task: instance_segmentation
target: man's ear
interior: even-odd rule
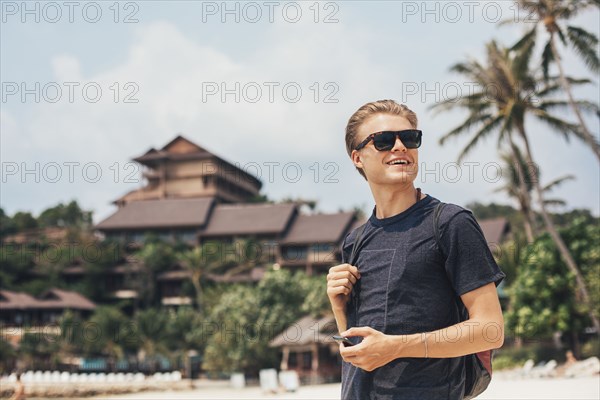
[[[355,166],[362,169],[363,168],[363,164],[360,157],[360,153],[356,150],[353,150],[351,154],[351,159]]]

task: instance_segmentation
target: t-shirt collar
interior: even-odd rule
[[[426,197],[417,202],[412,205],[407,209],[395,215],[381,219],[376,217],[376,206],[374,206],[372,213],[369,219],[370,223],[375,226],[382,226],[387,225],[391,223],[397,222],[408,216],[408,215],[430,203],[435,199],[431,195],[427,195]]]

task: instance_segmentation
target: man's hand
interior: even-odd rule
[[[336,310],[345,310],[345,306],[348,301],[349,297],[354,285],[360,277],[360,273],[356,267],[349,264],[341,264],[330,268],[327,278],[327,294],[333,309]]]
[[[362,342],[356,345],[347,347],[340,343],[340,354],[344,361],[351,363],[353,365],[366,371],[372,371],[375,369],[387,364],[396,358],[396,352],[394,348],[398,345],[392,338],[392,337],[369,327],[354,327],[340,333],[341,336],[348,337],[358,336],[363,337]]]

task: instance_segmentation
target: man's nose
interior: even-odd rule
[[[391,151],[402,151],[406,152],[407,150],[407,149],[401,141],[399,136],[396,136],[394,145]]]

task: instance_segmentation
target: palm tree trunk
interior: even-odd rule
[[[550,43],[552,52],[558,68],[561,84],[567,95],[569,103],[576,116],[579,123],[582,129],[583,140],[588,144],[600,162],[600,145],[598,142],[590,132],[585,123],[578,106],[576,105],[572,94],[571,87],[565,76],[560,57],[556,47],[554,32],[550,32]]]
[[[524,227],[528,243],[533,243],[535,237],[534,230],[534,220],[532,217],[531,202],[531,198],[525,182],[524,173],[521,163],[517,155],[518,151],[512,137],[512,133],[509,131],[509,141],[512,150],[510,154],[517,174],[519,183],[518,198],[521,211],[524,217]]]
[[[201,277],[199,276],[195,276],[193,273],[192,278],[192,282],[194,287],[196,291],[196,295],[197,309],[199,314],[202,315],[203,310],[202,309],[202,292]]]
[[[594,308],[591,302],[585,282],[582,275],[569,250],[558,233],[546,209],[544,201],[543,191],[536,176],[532,176],[532,180],[537,196],[541,212],[546,228],[556,245],[564,261],[569,269],[576,277],[577,288],[576,297],[578,301],[582,301],[588,308],[588,312],[598,335],[600,335],[600,322],[594,312]],[[534,165],[528,139],[523,124],[517,124],[517,129],[525,145],[525,154],[527,161],[530,165]]]
[[[525,204],[521,204],[521,210],[524,216],[524,227],[527,240],[530,245],[535,240],[535,236],[534,232],[533,227],[532,213],[530,208],[526,208]]]

